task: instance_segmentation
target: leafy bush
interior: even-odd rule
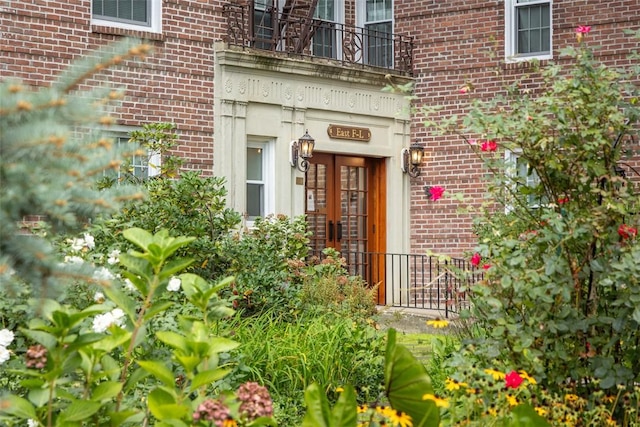
[[[202,177],[200,172],[186,171],[177,180],[165,175],[143,182],[149,197],[144,203],[134,203],[125,205],[119,212],[95,222],[90,230],[99,246],[97,250],[108,253],[116,249],[124,252],[131,247],[121,235],[121,230],[130,227],[138,227],[146,230],[157,231],[164,228],[171,230],[174,235],[197,236],[192,245],[182,249],[179,255],[194,258],[194,263],[191,268],[193,272],[207,278],[216,279],[224,276],[228,266],[227,257],[222,255],[220,247],[222,241],[240,222],[240,215],[225,206],[226,190],[224,186],[224,179],[213,177]]]
[[[227,237],[223,243],[221,249],[230,264],[227,274],[235,276],[234,293],[237,297],[236,307],[246,314],[256,313],[264,309],[286,312],[294,312],[298,309],[302,270],[305,264],[304,260],[308,252],[308,233],[305,218],[301,216],[291,219],[284,215],[272,215],[256,219],[252,229]]]
[[[488,207],[478,222],[482,234],[473,263],[487,265],[485,280],[468,290],[473,303],[468,315],[486,334],[468,340],[469,352],[460,353],[459,366],[469,366],[469,356],[487,365],[501,359],[507,369],[524,369],[551,390],[561,392],[568,386],[584,398],[594,390],[620,387],[631,392],[640,379],[640,350],[636,334],[640,323],[640,242],[637,237],[640,201],[634,169],[624,158],[629,153],[638,153],[634,137],[640,115],[637,67],[619,71],[599,64],[581,36],[578,46],[562,50],[569,66],[551,65],[541,70],[542,87],[532,94],[517,82],[490,102],[474,101],[460,128],[456,117],[445,123],[426,122],[450,131],[463,132],[487,139],[470,145],[492,173],[488,189],[509,213],[505,215],[494,215],[495,205]],[[530,176],[517,176],[498,148],[518,153],[528,165]],[[525,181],[535,173],[537,184],[528,186]]]
[[[350,317],[367,319],[376,314],[376,287],[371,287],[359,276],[349,276],[346,267],[346,261],[338,252],[331,248],[327,248],[322,253],[326,256],[322,260],[316,259],[310,259],[309,266],[305,270],[305,275],[300,298],[303,304],[322,307]]]

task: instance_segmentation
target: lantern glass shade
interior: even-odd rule
[[[299,138],[298,142],[299,156],[304,159],[312,158],[315,142],[315,140],[308,134],[307,130],[303,136]]]
[[[411,165],[416,166],[420,165],[422,161],[424,152],[424,150],[422,146],[415,144],[417,145],[412,145],[409,150],[410,154],[410,159]]]

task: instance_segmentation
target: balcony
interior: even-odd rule
[[[413,38],[395,34],[385,31],[386,27],[380,24],[372,25],[365,28],[325,21],[313,18],[316,1],[306,1],[304,13],[296,13],[295,2],[288,1],[284,8],[270,7],[258,9],[254,6],[254,1],[246,1],[240,3],[228,3],[223,6],[223,13],[226,19],[226,42],[228,46],[237,46],[247,49],[276,52],[291,56],[313,59],[320,58],[336,61],[346,66],[376,69],[385,73],[409,76],[413,76]]]

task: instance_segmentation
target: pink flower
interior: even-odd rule
[[[635,237],[637,234],[637,229],[626,224],[621,224],[618,229],[618,233],[620,237],[624,240],[625,239],[629,239]]]
[[[497,144],[495,141],[491,140],[490,141],[486,141],[481,144],[481,151],[487,152],[485,151],[493,152],[497,150]]]
[[[468,93],[470,89],[469,86],[466,85],[464,86],[459,89],[459,93],[464,94]]]
[[[473,266],[477,266],[480,264],[481,260],[481,255],[477,252],[472,256],[470,261]]]
[[[519,373],[515,371],[512,371],[506,375],[505,378],[505,384],[507,388],[517,388],[522,384],[523,380]]]
[[[586,26],[580,25],[575,29],[576,33],[582,34],[586,34],[590,32],[591,30],[591,26]]]
[[[440,199],[445,191],[446,190],[442,187],[438,186],[432,186],[434,187],[430,187],[429,192],[431,196],[431,201],[436,201]]]

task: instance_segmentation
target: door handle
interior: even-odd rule
[[[342,225],[341,221],[338,221],[337,224],[337,241],[340,242],[342,238]]]
[[[329,241],[333,241],[334,239],[334,225],[333,221],[330,220],[328,223],[328,239]]]

